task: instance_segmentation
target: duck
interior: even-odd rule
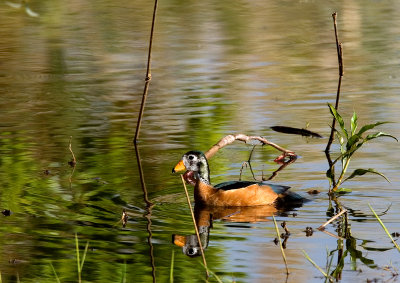
[[[210,171],[207,159],[202,151],[193,150],[184,154],[181,159],[172,170],[173,173],[186,171],[185,175],[191,176],[189,183],[194,184],[194,197],[196,205],[207,206],[219,206],[230,207],[253,206],[270,205],[279,206],[301,206],[305,199],[298,194],[290,191],[288,186],[280,185],[257,181],[228,181],[213,186],[210,181]]]

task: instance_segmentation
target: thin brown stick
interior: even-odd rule
[[[158,4],[158,0],[155,0],[154,5],[152,21],[150,36],[149,43],[148,55],[147,66],[145,81],[144,91],[143,92],[141,106],[138,118],[134,140],[135,145],[136,144],[139,137],[139,134],[142,120],[143,116],[145,103],[147,98],[148,91],[151,78],[151,54],[153,42],[154,27],[155,25],[156,13]]]
[[[232,143],[236,140],[241,141],[248,143],[252,141],[261,143],[263,145],[269,145],[275,148],[283,153],[281,156],[283,158],[287,156],[292,157],[296,156],[295,152],[286,149],[276,144],[271,142],[264,138],[259,136],[249,136],[242,134],[238,134],[234,135],[228,135],[223,138],[210,148],[205,154],[205,155],[208,159],[212,157],[218,150]]]
[[[338,60],[339,70],[339,75],[337,91],[336,97],[335,108],[337,110],[339,105],[340,93],[342,78],[344,74],[343,59],[343,52],[342,43],[339,43],[337,27],[337,22],[336,20],[337,14],[336,12],[332,14],[334,25],[335,36],[336,42]],[[329,140],[326,147],[325,152],[329,152],[330,150],[331,145],[334,139],[335,125],[336,121],[334,117],[333,120]]]
[[[322,225],[319,228],[318,226],[318,230],[324,230],[327,225],[339,217],[343,214],[347,212],[347,211],[348,210],[344,209],[341,211],[326,222]]]
[[[190,200],[190,198],[188,192],[183,175],[181,173],[181,178],[184,188],[185,191],[188,204],[191,213],[192,219],[199,244],[201,251],[203,262],[204,265],[206,270],[206,275],[208,279],[209,275],[209,274],[207,265],[205,257],[203,248],[200,237],[195,218]]]
[[[73,158],[69,163],[72,167],[75,167],[76,163],[76,159],[74,154],[72,150],[72,136],[70,136],[69,147],[69,149],[72,155],[72,159]]]

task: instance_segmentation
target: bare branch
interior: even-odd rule
[[[153,41],[153,37],[155,24],[157,8],[158,4],[158,0],[154,0],[154,5],[152,21],[150,35],[148,53],[147,68],[146,72],[145,83],[140,110],[138,117],[135,136],[133,141],[135,145],[136,144],[139,137],[139,136],[144,110],[145,105],[148,93],[149,86],[151,79],[152,75],[151,74],[151,60],[152,56],[151,56]]]
[[[343,47],[342,43],[339,43],[337,25],[336,17],[337,19],[337,14],[336,12],[332,14],[334,25],[335,36],[336,42],[338,60],[339,72],[339,76],[337,90],[336,100],[335,105],[335,109],[338,110],[339,104],[341,86],[342,78],[344,74],[343,59]],[[330,136],[326,147],[325,152],[329,152],[330,150],[331,145],[334,139],[335,125],[336,121],[333,117]]]
[[[297,157],[297,155],[292,151],[286,149],[276,144],[271,142],[264,138],[260,136],[249,136],[242,134],[237,134],[235,135],[228,135],[223,138],[210,148],[205,154],[206,158],[208,159],[212,157],[219,150],[227,145],[231,144],[232,143],[236,140],[255,145],[253,144],[269,145],[273,147],[282,152],[282,156],[281,154],[276,160],[280,160],[286,157]]]

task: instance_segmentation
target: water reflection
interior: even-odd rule
[[[151,221],[152,213],[152,209],[154,205],[153,203],[149,201],[148,194],[145,181],[144,180],[144,175],[142,167],[142,163],[138,146],[135,142],[134,147],[137,161],[139,177],[140,177],[141,185],[143,193],[143,198],[146,205],[146,212],[144,216],[145,220],[146,218],[147,224],[146,229],[148,234],[147,241],[149,247],[150,265],[151,263],[153,283],[154,282],[156,282],[156,269],[154,255],[154,247],[152,241],[153,236],[152,227],[152,219]]]
[[[214,220],[220,220],[229,222],[244,223],[266,222],[271,221],[268,217],[275,215],[279,212],[285,212],[272,205],[247,207],[207,207],[196,205],[194,211],[197,228],[198,227],[201,243],[204,250],[208,247],[210,231]],[[172,234],[172,240],[173,244],[182,248],[182,252],[186,255],[191,257],[200,256],[201,254],[201,249],[196,234],[188,235]]]

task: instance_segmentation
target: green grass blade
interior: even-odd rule
[[[392,237],[390,233],[385,226],[379,217],[369,203],[368,204],[368,205],[370,209],[382,227],[393,243],[399,252],[400,252],[400,248],[398,244],[396,242]]]
[[[82,271],[85,259],[87,254],[89,243],[89,241],[87,241],[84,252],[82,258],[81,264],[80,267],[80,271]]]
[[[332,265],[333,259],[333,255],[330,255],[330,254],[327,248],[326,247],[327,257],[327,265],[326,270],[327,270],[326,274],[329,274],[330,272],[331,267]],[[329,277],[325,277],[325,281],[323,282],[326,282],[330,280],[330,278]],[[329,263],[328,261],[329,259]]]
[[[280,247],[282,256],[286,267],[287,274],[289,274],[289,271],[287,261],[283,248],[279,233],[279,231],[274,215],[272,215],[275,227],[277,238],[279,242]]]
[[[80,260],[79,247],[79,243],[77,235],[77,233],[75,233],[75,239],[76,251],[77,263],[78,273],[82,272],[81,271],[80,266]]]
[[[56,278],[56,282],[59,283],[60,283],[60,281],[55,269],[51,261],[50,260],[50,265],[54,274],[55,278]],[[1,283],[1,277],[0,279],[0,283]]]
[[[174,281],[173,278],[174,262],[174,249],[172,249],[171,261],[170,272],[170,282],[172,283]]]
[[[126,282],[126,277],[127,265],[125,260],[124,263],[122,272],[121,281],[119,282],[124,283]]]
[[[330,281],[331,281],[331,279],[329,275],[322,270],[323,269],[319,267],[308,255],[303,249],[302,251],[308,261],[312,264]]]
[[[204,268],[208,270],[209,273],[213,276],[214,276],[217,281],[217,282],[222,283],[224,282],[212,271],[205,266],[204,265],[201,261],[200,263]],[[208,282],[208,281],[209,280],[205,281]]]

